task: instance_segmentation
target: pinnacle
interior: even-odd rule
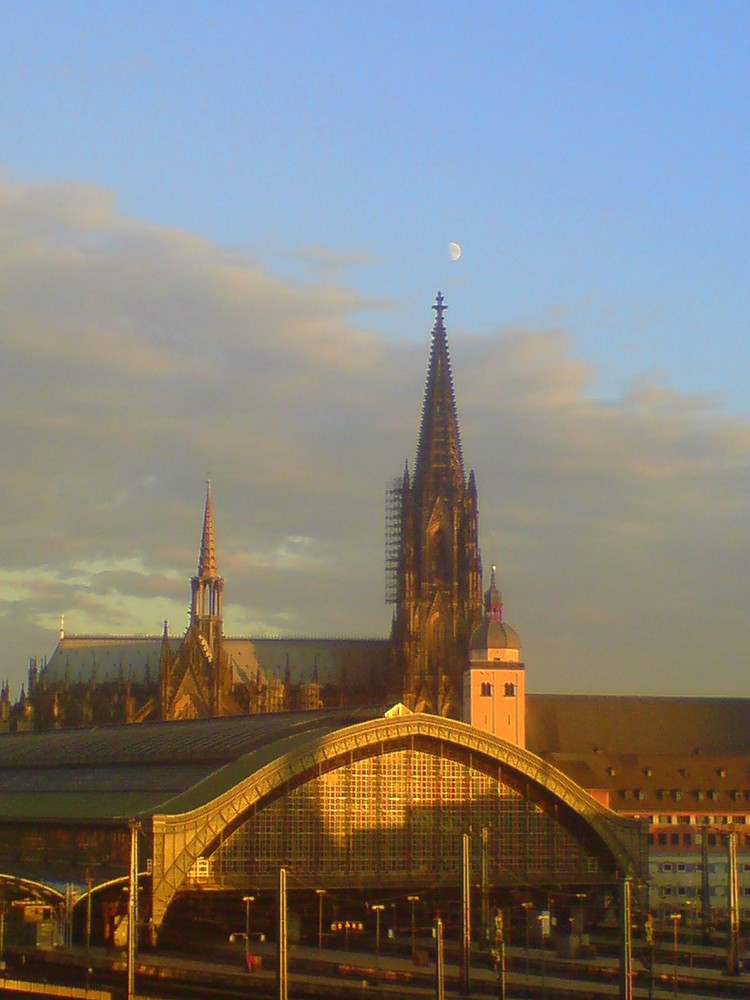
[[[198,577],[214,578],[218,575],[217,570],[214,536],[212,507],[211,486],[210,480],[207,480],[207,484],[203,526],[198,572]]]

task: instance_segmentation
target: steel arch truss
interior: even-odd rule
[[[279,798],[320,775],[360,759],[393,752],[414,741],[438,754],[449,753],[491,763],[513,780],[522,794],[534,795],[559,807],[573,818],[606,861],[607,882],[623,876],[642,877],[644,866],[646,833],[641,823],[618,816],[595,800],[565,774],[529,752],[457,721],[421,713],[364,722],[322,737],[315,737],[301,749],[279,755],[268,765],[242,774],[241,761],[236,762],[238,780],[227,790],[199,808],[181,814],[153,816],[153,921],[158,929],[175,894],[199,871],[201,859],[208,858],[239,826]]]

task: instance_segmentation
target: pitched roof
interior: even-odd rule
[[[619,812],[646,814],[750,814],[750,758],[746,755],[615,754],[603,753],[569,753],[546,753],[543,757],[583,787],[590,790],[609,790],[609,806]]]
[[[526,698],[526,721],[527,747],[540,755],[553,752],[592,752],[596,750],[606,754],[665,754],[692,755],[696,753],[720,755],[750,754],[750,698],[661,697],[528,694]]]
[[[135,815],[148,815],[179,798],[184,808],[195,808],[257,769],[303,742],[385,714],[385,707],[374,707],[230,717],[212,719],[0,734],[0,793],[3,820],[72,820],[122,821]]]
[[[378,638],[283,638],[225,637],[223,644],[232,661],[234,679],[239,682],[253,678],[260,665],[267,679],[270,675],[283,680],[288,666],[291,683],[310,683],[316,670],[319,683],[340,683],[343,672],[350,682],[367,682],[374,671],[382,675],[389,647],[389,640]],[[67,636],[59,642],[42,673],[46,681],[88,682],[94,675],[99,681],[116,680],[121,676],[126,680],[143,681],[148,667],[152,683],[158,681],[162,636]],[[183,640],[182,636],[168,639],[172,656],[176,656]]]

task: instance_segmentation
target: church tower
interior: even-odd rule
[[[502,596],[496,585],[496,568],[493,564],[490,587],[485,595],[485,621],[475,629],[471,637],[468,668],[464,674],[463,720],[477,728],[506,740],[520,747],[525,748],[525,668],[520,659],[520,642],[516,631],[503,620]]]
[[[160,694],[162,719],[201,718],[237,714],[238,708],[232,696],[231,664],[223,646],[223,596],[224,582],[218,573],[215,547],[211,485],[208,481],[207,486],[198,569],[197,573],[191,580],[191,600],[189,625],[176,657],[169,663],[169,646],[166,622],[162,644]]]
[[[465,478],[454,389],[444,319],[446,307],[439,291],[433,307],[435,314],[415,468],[411,478],[407,467],[397,493],[400,529],[396,574],[396,611],[392,630],[397,667],[403,675],[403,701],[410,709],[456,718],[462,718],[462,677],[468,662],[469,638],[482,617],[481,588],[481,562],[478,543],[477,493],[473,471]]]

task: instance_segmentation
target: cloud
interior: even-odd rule
[[[50,654],[62,611],[69,632],[158,632],[165,616],[176,633],[184,629],[190,577],[196,570],[205,477],[213,479],[219,566],[226,579],[225,621],[229,633],[386,635],[391,617],[383,597],[383,497],[386,484],[415,453],[432,314],[426,301],[423,339],[396,344],[353,322],[374,305],[343,284],[297,285],[269,274],[255,259],[187,234],[124,216],[107,192],[82,184],[27,185],[0,178],[0,419],[3,430],[0,621],[1,674],[20,684],[29,654]],[[592,392],[596,372],[575,354],[564,328],[514,328],[483,337],[449,330],[466,463],[477,471],[483,558],[499,565],[507,616],[521,634],[531,690],[750,694],[744,660],[750,435],[747,421],[720,413],[710,399],[681,396],[648,374],[621,400],[603,402]]]
[[[287,257],[292,261],[304,266],[311,275],[319,279],[330,280],[340,280],[343,274],[348,270],[355,267],[368,267],[382,263],[382,259],[362,247],[342,248],[335,248],[322,245],[301,246],[288,252]]]

